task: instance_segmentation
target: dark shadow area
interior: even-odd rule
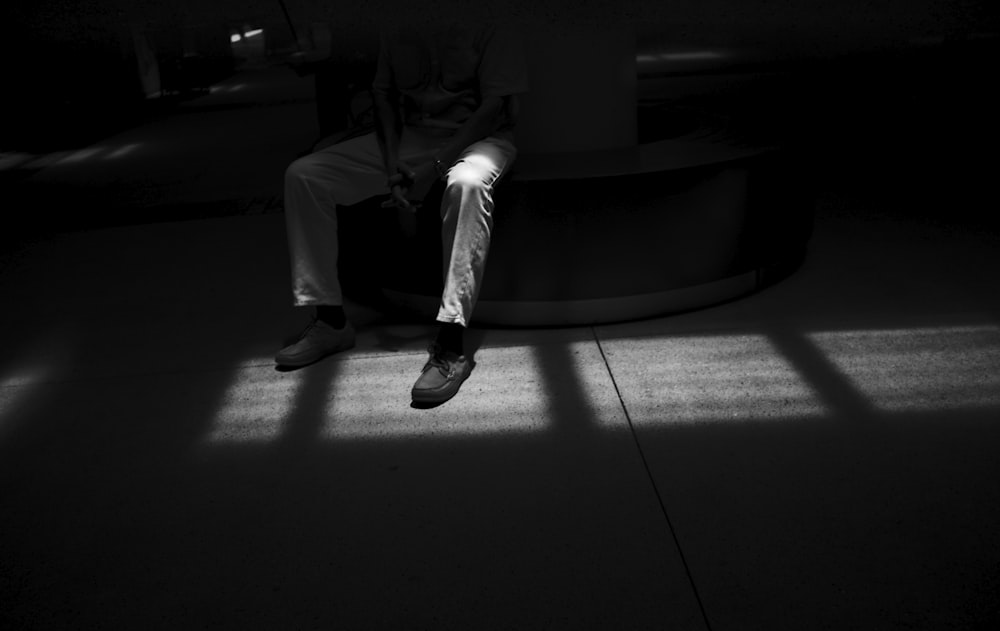
[[[597,428],[596,412],[591,405],[592,393],[586,391],[579,372],[575,364],[569,346],[558,344],[542,344],[533,349],[539,372],[546,384],[546,390],[549,395],[548,406],[552,426],[555,430],[581,436],[595,432]],[[610,394],[605,390],[602,395]]]
[[[640,136],[647,139],[717,137],[754,144],[777,145],[797,155],[807,178],[838,177],[839,183],[865,195],[877,194],[882,207],[896,209],[908,216],[957,221],[996,231],[996,213],[982,212],[982,206],[994,196],[989,176],[992,161],[975,149],[1000,139],[995,113],[998,99],[985,77],[990,76],[991,61],[1000,53],[1000,36],[944,39],[935,43],[895,47],[812,59],[804,57],[742,67],[725,67],[717,78],[697,81],[688,76],[650,74],[639,78],[644,107],[640,111]]]
[[[996,587],[997,541],[991,525],[997,517],[994,478],[1000,473],[991,454],[1000,439],[995,421],[1000,409],[930,411],[875,418],[877,425],[859,429],[856,417],[836,414],[823,419],[701,419],[695,424],[657,423],[647,410],[631,409],[639,419],[639,439],[671,514],[671,519],[714,628],[796,628],[822,618],[832,628],[863,626],[900,629],[916,626],[987,628],[998,622]]]

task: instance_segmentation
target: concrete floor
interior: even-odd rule
[[[995,230],[908,212],[890,198],[859,193],[831,176],[819,193],[816,229],[807,260],[795,275],[757,295],[704,310],[634,323],[563,329],[473,329],[477,368],[454,401],[426,411],[409,407],[409,389],[423,362],[431,327],[355,303],[347,306],[360,331],[357,349],[299,371],[277,372],[270,357],[306,318],[290,306],[282,216],[276,212],[57,232],[36,239],[6,261],[0,283],[0,627],[7,629],[975,629],[1000,623],[1000,321],[1000,237]],[[290,135],[276,162],[299,149],[303,135]],[[156,134],[157,126],[127,134]]]

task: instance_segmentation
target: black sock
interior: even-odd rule
[[[464,333],[464,327],[457,323],[443,323],[439,331],[437,338],[437,342],[445,351],[449,351],[458,355],[464,355],[464,349],[463,341]]]
[[[316,314],[318,319],[328,324],[336,329],[342,329],[346,324],[346,316],[342,305],[319,305],[316,309]]]

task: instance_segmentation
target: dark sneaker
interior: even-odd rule
[[[453,397],[458,391],[464,381],[471,373],[475,363],[463,356],[457,355],[451,352],[443,351],[437,344],[433,344],[429,350],[430,356],[414,386],[411,393],[413,401],[419,403],[442,403]]]
[[[336,329],[321,320],[316,319],[303,331],[298,341],[279,351],[275,357],[276,365],[288,367],[301,367],[315,362],[328,355],[353,348],[355,344],[355,331],[349,322],[341,329]]]

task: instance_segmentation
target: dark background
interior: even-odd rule
[[[635,25],[640,54],[662,51],[728,51],[726,59],[640,69],[640,141],[675,136],[701,125],[724,125],[729,132],[756,142],[787,145],[801,151],[818,172],[844,172],[852,186],[875,187],[875,194],[900,196],[909,213],[982,215],[982,203],[954,203],[956,194],[974,202],[990,195],[997,135],[997,98],[993,92],[1000,28],[994,3],[969,0],[724,0],[669,2],[633,0],[626,2],[513,2],[476,3],[476,11],[499,18],[553,24],[574,21],[626,21]],[[200,97],[209,86],[254,63],[298,63],[298,70],[315,78],[317,139],[344,126],[346,85],[363,82],[372,62],[379,20],[471,13],[465,3],[433,2],[414,4],[303,0],[223,0],[212,2],[149,0],[22,0],[4,3],[2,65],[5,107],[0,123],[0,151],[38,153],[80,148],[116,132],[170,114],[178,104]],[[135,38],[146,40],[159,70],[161,92],[154,96],[143,93]],[[247,59],[228,37],[249,28],[264,28],[267,42],[257,58]],[[3,174],[1,181],[13,201],[26,175]]]

